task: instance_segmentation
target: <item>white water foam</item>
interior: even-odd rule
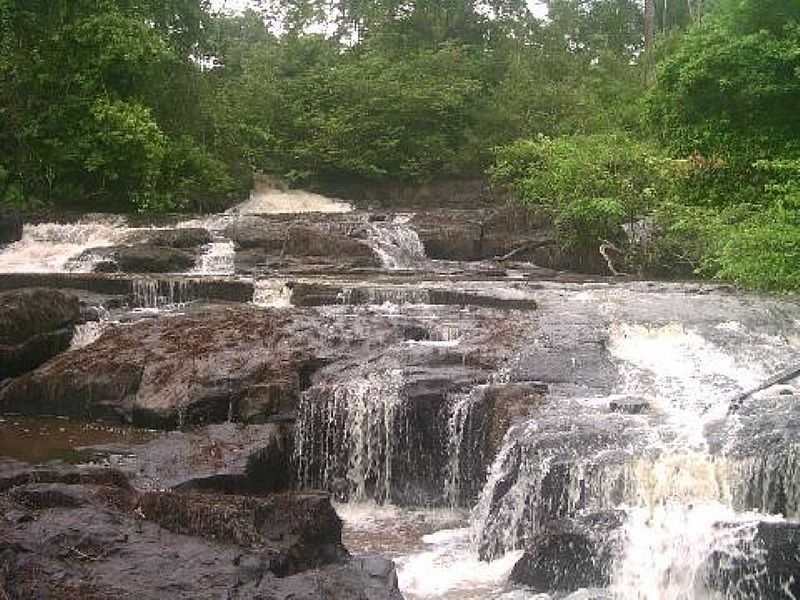
[[[118,220],[109,222],[83,221],[69,224],[47,223],[24,226],[22,239],[0,250],[0,272],[9,273],[48,273],[69,271],[90,272],[95,262],[91,257],[78,261],[78,257],[86,250],[92,248],[113,246],[121,240],[128,231]]]
[[[98,320],[84,323],[76,326],[70,346],[69,350],[76,350],[88,346],[99,338],[110,326],[110,322],[106,320]]]
[[[235,271],[235,246],[233,242],[229,240],[221,240],[210,243],[203,248],[203,252],[198,259],[196,266],[191,272],[192,274],[203,275],[232,275]]]
[[[676,323],[658,327],[622,324],[612,327],[608,348],[611,355],[617,359],[622,379],[619,392],[634,395],[641,395],[652,399],[656,409],[664,413],[675,438],[670,444],[676,447],[702,450],[708,448],[704,430],[709,420],[717,418],[727,410],[727,400],[735,393],[755,385],[766,377],[765,367],[752,359],[743,364],[729,352],[711,342],[697,332]]]
[[[470,541],[471,531],[467,528],[443,530],[422,537],[426,547],[423,551],[396,559],[398,570],[398,581],[402,592],[408,600],[420,600],[428,598],[434,598],[458,600],[479,600],[499,596],[502,592],[511,569],[521,556],[522,552],[512,552],[492,562],[480,562],[472,551]]]
[[[268,183],[259,183],[251,194],[250,199],[242,203],[230,211],[243,215],[252,214],[274,214],[319,212],[326,213],[344,213],[353,211],[353,207],[348,203],[321,195],[300,190],[284,190],[273,187]]]
[[[765,515],[736,513],[731,507],[718,503],[686,504],[668,503],[660,506],[637,508],[631,511],[625,528],[627,543],[625,554],[614,577],[612,590],[616,598],[627,600],[696,600],[724,599],[726,596],[709,588],[707,579],[709,568],[715,559],[727,564],[739,559],[754,560],[758,549],[754,541],[758,523],[765,520]]]
[[[408,270],[420,267],[426,261],[425,248],[417,233],[409,224],[412,215],[397,215],[390,221],[378,221],[370,223],[368,243],[381,260],[384,267],[391,270]]]
[[[735,337],[739,346],[724,349],[697,332],[676,324],[652,328],[624,325],[613,328],[609,348],[611,354],[620,362],[624,392],[643,394],[653,399],[654,408],[667,417],[660,434],[663,454],[655,460],[638,462],[635,467],[638,495],[638,503],[629,509],[625,530],[626,548],[614,568],[612,588],[615,597],[626,600],[680,600],[725,598],[721,593],[713,590],[708,579],[709,569],[720,568],[713,561],[759,560],[759,550],[753,542],[759,521],[776,520],[774,516],[752,513],[737,513],[732,506],[732,469],[723,458],[710,455],[705,426],[726,414],[732,393],[753,387],[766,377],[769,362],[787,348],[777,339],[751,335],[741,323],[731,321],[717,324],[716,331]],[[756,355],[741,346],[756,346],[761,351]]]
[[[266,308],[286,308],[291,307],[292,292],[284,280],[257,280],[254,284],[253,304]]]

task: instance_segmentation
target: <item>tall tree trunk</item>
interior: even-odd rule
[[[644,0],[644,21],[645,19],[644,27],[645,47],[648,49],[654,45],[655,37],[655,0]]]

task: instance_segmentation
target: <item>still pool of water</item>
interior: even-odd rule
[[[156,432],[101,422],[89,422],[59,418],[35,418],[8,415],[0,417],[0,456],[34,464],[57,460],[68,462],[90,462],[95,456],[91,451],[80,451],[85,447],[115,443],[130,445],[146,443],[158,436]]]

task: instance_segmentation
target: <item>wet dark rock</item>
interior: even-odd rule
[[[36,484],[55,484],[101,486],[113,487],[125,490],[131,490],[126,474],[114,469],[62,466],[56,465],[44,466],[34,466],[16,461],[0,458],[0,494],[17,487]]]
[[[328,222],[315,220],[314,218],[304,219],[302,223],[278,217],[243,217],[227,228],[225,234],[236,243],[238,256],[237,268],[250,269],[267,262],[273,257],[286,258],[292,257],[315,258],[333,264],[338,264],[344,261],[351,268],[380,266],[380,261],[369,246],[359,239],[354,228],[356,224],[348,225],[347,221],[337,224],[334,216]]]
[[[0,212],[0,246],[18,241],[21,239],[23,230],[23,223],[22,219],[19,215],[12,213],[4,213]]]
[[[433,259],[464,260],[480,260],[483,256],[481,243],[483,232],[482,219],[484,212],[426,212],[416,213],[410,223],[420,238],[425,248],[426,256]]]
[[[527,416],[532,409],[544,402],[547,386],[540,383],[519,382],[507,384],[496,384],[488,386],[485,392],[485,399],[488,412],[485,418],[481,420],[484,424],[488,423],[486,430],[486,451],[489,465],[501,447],[504,436],[513,423]],[[483,476],[485,479],[485,467]]]
[[[645,417],[600,411],[575,400],[551,399],[538,405],[530,413],[528,422],[533,426],[517,425],[510,431],[501,464],[481,501],[479,522],[478,551],[482,559],[493,559],[533,538],[553,521],[572,518],[579,514],[608,510],[630,499],[635,486],[629,465],[646,451],[648,424]]]
[[[476,208],[496,206],[501,200],[486,180],[482,178],[461,178],[441,179],[421,184],[395,183],[377,183],[373,181],[355,180],[337,180],[326,182],[321,187],[323,193],[354,202],[357,206],[371,209],[376,208],[388,210],[396,210],[398,206],[410,209],[427,209],[433,206],[454,209]]]
[[[285,576],[341,561],[348,555],[341,543],[342,524],[331,504],[328,494],[296,494],[274,495],[261,498],[242,496],[225,496],[147,492],[139,499],[138,509],[145,517],[171,532],[244,547],[267,547],[279,557],[272,561],[271,569],[276,575]]]
[[[47,508],[75,508],[87,503],[86,490],[78,486],[56,483],[51,484],[31,484],[14,488],[11,493],[11,497],[14,501],[27,508],[39,510]]]
[[[402,600],[403,597],[397,586],[397,579],[394,563],[379,557],[368,556],[354,558],[342,564],[330,565],[320,569],[277,579],[264,578],[254,581],[252,577],[249,582],[242,585],[230,596],[235,600],[244,599],[295,600],[302,598],[304,600]]]
[[[426,249],[429,258],[472,261],[486,259],[538,260],[537,264],[550,267],[558,265],[549,260],[542,262],[541,249],[556,246],[553,229],[529,211],[522,209],[509,207],[504,209],[477,210],[422,211],[415,214],[411,221],[412,227],[416,230]]]
[[[0,495],[0,592],[8,599],[51,598],[62,600],[159,600],[163,598],[229,598],[239,600],[306,598],[324,600],[401,600],[392,563],[376,558],[350,559],[340,543],[341,524],[325,494],[293,494],[253,498],[150,492],[139,497],[115,471],[91,470],[92,476],[78,477],[75,468],[51,467],[50,478],[62,480],[57,484],[21,482]],[[0,470],[40,472],[21,464],[5,463]]]
[[[793,597],[800,595],[800,552],[800,524],[788,522],[760,522],[752,539],[742,539],[736,552],[715,551],[712,555],[707,566],[707,581],[711,588],[723,593],[728,597],[776,598]],[[719,527],[727,527],[723,523]]]
[[[177,275],[173,276],[153,275],[147,277],[120,274],[58,273],[44,273],[42,274],[0,274],[0,290],[17,290],[30,287],[64,290],[81,297],[86,295],[94,296],[93,300],[99,296],[114,297],[109,299],[113,306],[126,298],[135,302],[135,289],[150,284],[157,286],[155,294],[167,298],[177,295],[181,302],[185,302],[201,300],[210,301],[248,302],[252,300],[254,289],[253,282],[221,278]]]
[[[300,282],[291,282],[287,285],[292,291],[292,303],[297,306],[319,306],[343,304],[354,305],[382,304],[387,301],[397,304],[421,304],[481,307],[508,310],[535,310],[538,305],[533,298],[510,298],[484,293],[443,288],[423,288],[416,284],[407,286],[396,285],[390,286],[346,286]]]
[[[210,308],[167,319],[156,319],[110,330],[90,346],[60,356],[34,372],[13,381],[0,391],[0,410],[31,415],[46,414],[91,418],[114,417],[149,427],[163,428],[250,418],[265,421],[278,414],[286,414],[292,399],[300,396],[301,378],[308,365],[368,352],[370,348],[403,341],[402,334],[406,321],[364,316],[363,320],[335,320],[311,311],[270,311],[248,306]],[[266,394],[264,389],[281,389],[277,397]],[[363,343],[368,334],[371,343]]]
[[[638,397],[626,397],[628,396],[614,399],[609,402],[609,408],[612,412],[616,412],[628,414],[641,414],[649,410],[651,404],[646,399]]]
[[[796,443],[800,432],[800,403],[797,396],[780,394],[779,389],[763,393],[757,398],[746,402],[738,409],[735,419],[728,418],[707,426],[706,434],[712,442],[712,452],[720,452],[723,446],[735,474],[732,488],[735,506],[741,510],[753,510],[768,514],[798,515],[800,508],[800,481],[796,475],[800,457],[800,449]]]
[[[73,335],[73,325],[79,321],[81,316],[80,305],[76,297],[52,290],[35,289],[22,290],[0,293],[0,380],[33,370],[54,356],[68,348]]]
[[[293,482],[290,463],[291,449],[291,434],[287,426],[273,424],[251,425],[223,423],[184,432],[174,431],[143,444],[129,445],[120,443],[81,448],[82,452],[89,453],[130,474],[133,485],[142,490],[172,489],[178,491],[210,492],[236,494],[261,494],[287,491]]]
[[[335,286],[325,284],[290,282],[287,286],[292,290],[292,304],[301,307],[309,307],[342,304],[342,288]]]
[[[570,593],[582,588],[600,588],[610,585],[612,563],[621,550],[621,540],[619,532],[624,520],[624,512],[603,512],[586,515],[573,520],[552,522],[528,542],[523,556],[515,565],[510,576],[512,583],[524,585],[536,592],[547,593],[559,592]]]
[[[200,228],[183,228],[179,229],[148,229],[134,231],[129,234],[125,240],[127,244],[145,245],[183,249],[191,249],[211,243],[213,240],[210,234],[207,230]]]
[[[196,262],[195,254],[182,249],[162,246],[119,246],[90,249],[84,252],[82,257],[91,257],[98,260],[94,268],[95,272],[104,273],[122,272],[129,273],[178,273],[187,271],[194,267]],[[79,263],[82,258],[78,258]]]

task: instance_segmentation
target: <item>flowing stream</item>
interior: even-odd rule
[[[380,552],[396,560],[401,588],[407,599],[571,599],[670,600],[778,597],[793,598],[790,580],[767,583],[786,594],[764,593],[772,560],[762,538],[762,528],[790,526],[800,515],[800,462],[796,380],[759,392],[731,413],[730,399],[800,361],[800,307],[795,300],[760,297],[701,285],[639,282],[575,284],[525,280],[525,265],[493,279],[445,280],[435,271],[408,213],[379,219],[363,213],[340,227],[364,229],[360,238],[379,257],[384,277],[415,275],[408,279],[377,280],[324,274],[304,282],[343,285],[334,307],[319,308],[331,319],[379,316],[394,320],[411,315],[429,326],[428,337],[408,339],[398,353],[413,359],[407,367],[385,357],[330,374],[302,392],[295,427],[294,462],[301,487],[331,490],[345,524],[345,543],[353,553]],[[224,231],[242,216],[293,213],[351,213],[352,206],[320,195],[261,187],[248,201],[225,213],[181,222],[176,228],[205,228],[213,241],[198,248],[196,265],[172,279],[141,274],[131,277],[130,308],[155,313],[183,309],[197,299],[197,283],[209,280],[250,284],[257,307],[291,308],[294,294],[287,274],[237,275],[237,246]],[[0,273],[86,273],[101,259],[86,250],[118,247],[141,229],[116,218],[88,216],[74,223],[26,225],[22,240],[0,249]],[[509,582],[509,575],[526,550],[533,553],[554,522],[578,528],[600,515],[617,514],[620,525],[594,541],[605,562],[605,582],[576,589],[544,591]],[[486,314],[496,318],[505,303],[535,299],[539,310],[506,312],[499,322],[513,322],[516,347],[492,373],[467,369],[470,356],[461,350],[463,324]],[[491,455],[488,451],[498,394],[516,385],[537,386],[547,391],[512,414]],[[77,329],[70,350],[77,351],[105,332],[114,319],[107,311]],[[437,397],[417,391],[444,377],[459,381]],[[448,307],[434,306],[445,291],[455,298]],[[469,306],[469,298],[481,296],[483,305]],[[432,363],[446,376],[429,374]]]

